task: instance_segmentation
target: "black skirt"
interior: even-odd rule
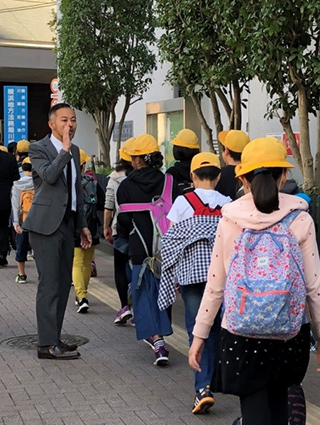
[[[301,327],[299,334],[295,337],[287,341],[248,338],[232,334],[226,330],[222,328],[219,349],[219,353],[211,385],[212,391],[237,395],[239,396],[252,393],[266,386],[274,386],[279,385],[288,387],[294,384],[300,384],[304,377],[309,363],[310,343],[310,325],[306,324]]]

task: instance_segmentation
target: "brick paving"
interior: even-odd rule
[[[190,413],[193,395],[193,374],[187,364],[187,358],[175,349],[170,349],[170,366],[163,368],[153,366],[154,354],[146,344],[136,341],[134,328],[130,326],[117,327],[113,325],[114,310],[99,299],[90,295],[90,312],[85,315],[77,314],[74,302],[74,292],[71,292],[63,329],[64,334],[82,336],[89,339],[88,343],[80,347],[81,359],[71,361],[37,360],[35,349],[30,349],[8,346],[7,339],[36,334],[35,309],[35,297],[37,277],[34,261],[27,263],[28,284],[20,285],[13,282],[17,272],[12,255],[9,259],[9,266],[0,270],[0,425],[7,425],[198,425],[205,424],[230,425],[239,414],[238,400],[233,396],[216,395],[216,404],[210,413],[204,416],[195,416]],[[113,287],[112,258],[103,253],[97,252],[98,279],[108,286]],[[320,376],[316,377],[312,370],[312,364],[305,388],[310,402],[319,406],[320,402]],[[183,327],[183,310],[179,301],[174,310],[174,320],[177,325]]]

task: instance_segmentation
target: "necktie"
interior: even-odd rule
[[[70,160],[67,165],[67,182],[68,194],[68,198],[66,210],[65,215],[65,220],[68,222],[70,220],[72,213],[72,208],[71,210],[72,204],[72,177],[71,160]]]

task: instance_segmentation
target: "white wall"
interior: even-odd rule
[[[76,144],[81,148],[85,150],[88,155],[98,155],[99,149],[98,140],[97,136],[95,132],[96,127],[94,121],[90,115],[82,111],[76,110],[77,122],[77,129],[76,134],[73,141]]]
[[[173,98],[173,90],[171,86],[164,81],[169,68],[169,64],[158,64],[158,68],[151,74],[152,83],[149,87],[148,91],[143,94],[143,99],[133,104],[129,110],[126,117],[126,121],[133,121],[133,136],[135,137],[146,132],[146,103],[167,100]],[[116,109],[117,123],[120,119],[124,103],[124,99],[120,99]],[[112,163],[115,159],[116,153],[116,142],[111,141],[111,153]]]

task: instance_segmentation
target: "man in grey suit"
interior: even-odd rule
[[[80,356],[76,345],[69,345],[61,341],[61,331],[72,280],[72,267],[74,251],[74,231],[81,234],[81,246],[88,249],[91,245],[91,235],[84,216],[79,154],[79,148],[71,143],[77,127],[75,112],[68,104],[60,103],[52,107],[49,112],[49,126],[52,132],[51,136],[30,145],[29,154],[33,168],[33,177],[35,193],[33,203],[26,219],[23,224],[23,228],[29,232],[30,242],[33,249],[39,277],[38,289],[36,299],[36,310],[38,330],[38,358],[53,359],[74,359]]]

